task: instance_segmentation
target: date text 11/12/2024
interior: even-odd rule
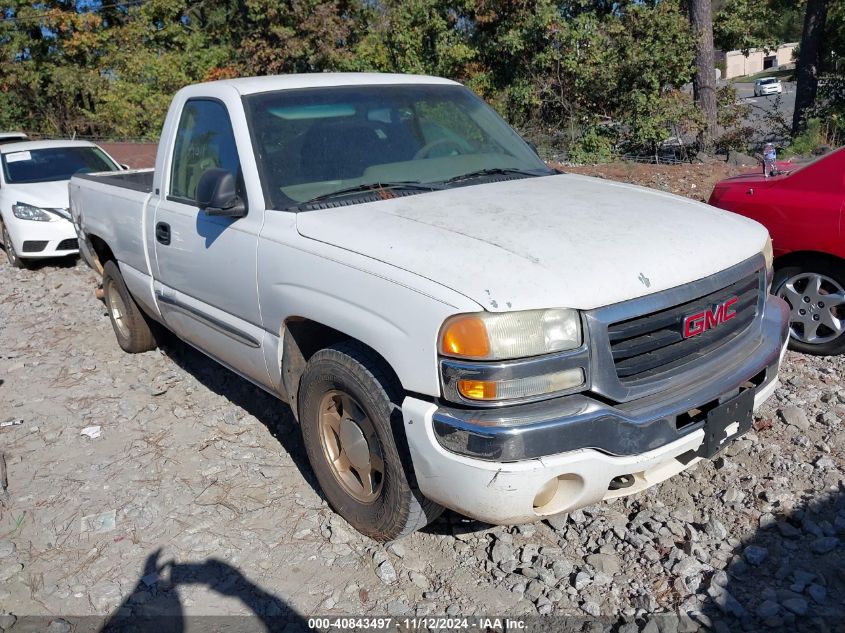
[[[489,632],[521,630],[526,628],[526,621],[516,618],[486,617],[435,617],[422,616],[418,617],[339,617],[309,618],[308,623],[309,630],[355,630],[388,631],[399,630],[403,631],[442,630],[481,631]]]

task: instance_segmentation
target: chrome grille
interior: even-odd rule
[[[607,330],[611,353],[617,376],[623,386],[635,386],[705,357],[740,334],[754,321],[759,309],[759,301],[763,287],[761,271],[756,271],[720,289],[697,298],[647,314],[609,324]],[[706,311],[734,297],[738,298],[731,308],[737,313],[733,318],[693,336],[684,337],[684,321],[686,317]]]

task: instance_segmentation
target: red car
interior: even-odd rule
[[[791,305],[791,349],[812,354],[837,354],[845,352],[845,229],[842,225],[845,212],[845,148],[841,148],[797,169],[767,179],[762,173],[741,175],[718,182],[709,200],[710,204],[754,219],[768,228],[773,242],[775,273],[771,291],[786,300]]]

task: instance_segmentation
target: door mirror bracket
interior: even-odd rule
[[[236,178],[230,171],[220,168],[211,168],[204,171],[200,177],[196,191],[196,200],[200,209],[210,216],[232,217],[236,218],[243,217],[247,214],[247,209],[243,200],[236,193]]]

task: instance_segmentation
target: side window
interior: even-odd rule
[[[225,106],[219,102],[205,99],[194,99],[187,102],[184,106],[177,130],[171,169],[169,196],[190,201],[196,200],[196,190],[199,179],[203,172],[211,168],[223,168],[234,174],[240,185],[241,180],[240,167],[232,126]]]

